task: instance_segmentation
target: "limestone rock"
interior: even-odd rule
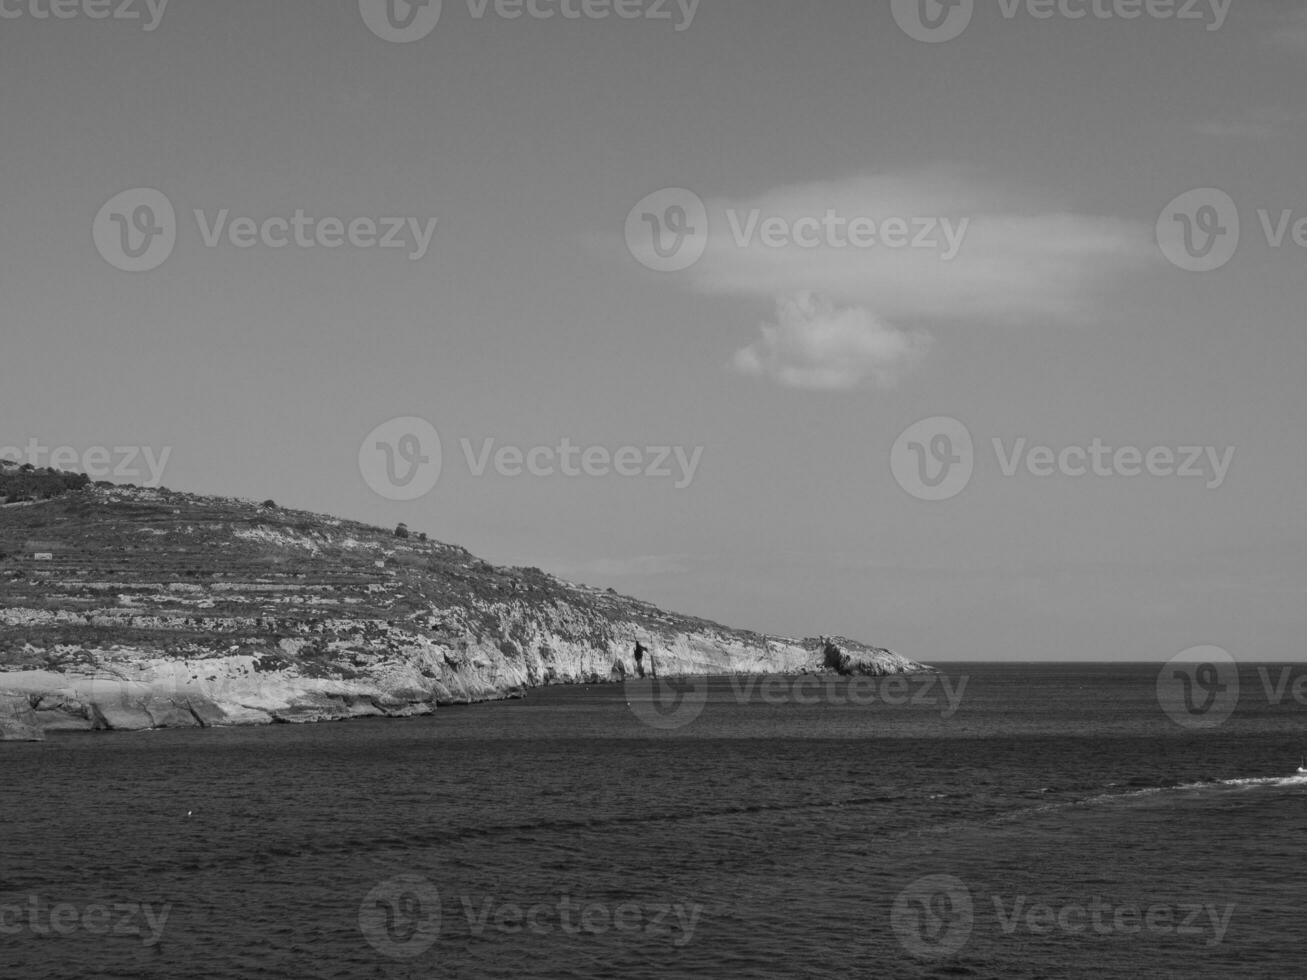
[[[44,731],[28,697],[19,693],[0,692],[0,741],[40,741],[44,739]]]

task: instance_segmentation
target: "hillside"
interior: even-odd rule
[[[567,583],[535,569],[493,567],[461,548],[335,518],[223,498],[49,478],[31,494],[5,493],[6,481],[33,484],[34,476],[0,467],[0,738],[39,737],[42,731],[251,724],[426,713],[443,704],[511,697],[543,684],[620,681],[634,672],[633,647],[637,639],[653,651],[659,675],[832,671],[877,674],[925,669],[895,654],[841,639],[793,640],[731,629],[607,591]]]

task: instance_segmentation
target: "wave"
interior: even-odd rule
[[[1256,777],[1220,780],[1212,782],[1206,782],[1183,784],[1174,788],[1181,790],[1206,789],[1215,786],[1244,787],[1255,787],[1259,786],[1272,787],[1307,786],[1307,774],[1298,774],[1282,777]]]
[[[1165,786],[1153,786],[1120,793],[1102,793],[1066,805],[1086,805],[1123,803],[1164,794],[1187,794],[1234,789],[1307,787],[1307,773],[1284,776],[1231,778],[1227,779],[1211,779]]]
[[[1065,799],[1024,807],[986,816],[970,816],[956,821],[941,821],[894,836],[913,836],[946,834],[955,831],[987,826],[999,826],[1017,823],[1063,811],[1111,806],[1125,806],[1168,795],[1194,794],[1202,792],[1232,791],[1259,788],[1307,788],[1307,774],[1280,777],[1255,777],[1211,780],[1179,784],[1149,786],[1125,791],[1104,792],[1073,799]],[[1051,787],[1044,787],[1036,792],[1045,793],[1059,791]]]

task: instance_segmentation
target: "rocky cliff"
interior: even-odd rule
[[[513,697],[539,685],[620,681],[634,673],[633,649],[637,640],[650,650],[660,677],[712,674],[821,672],[883,674],[927,669],[888,651],[837,638],[797,640],[746,632],[675,614],[615,593],[568,583],[535,569],[497,568],[457,547],[352,522],[255,503],[159,490],[88,485],[8,497],[0,506],[0,738],[39,738],[44,731],[256,724],[424,714],[443,704]]]

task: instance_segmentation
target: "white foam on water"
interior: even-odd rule
[[[1281,777],[1251,777],[1188,783],[1165,787],[1149,787],[1122,793],[1111,793],[1099,794],[1075,803],[1063,804],[1069,806],[1089,806],[1128,802],[1168,793],[1178,794],[1226,789],[1251,788],[1307,787],[1307,774],[1295,774]]]
[[[1261,787],[1268,788],[1307,786],[1307,774],[1296,774],[1280,777],[1250,777],[1182,784],[1172,788],[1176,791],[1193,791],[1227,789],[1245,789]]]

